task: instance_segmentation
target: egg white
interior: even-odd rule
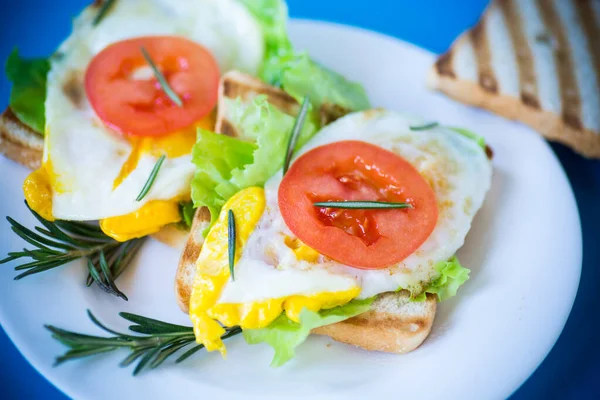
[[[282,218],[278,205],[278,190],[282,177],[281,171],[265,184],[266,209],[248,241],[236,266],[236,278],[234,282],[227,282],[218,303],[245,303],[294,295],[309,295],[350,289],[357,286],[361,287],[359,298],[367,298],[378,294],[403,288],[419,291],[438,275],[434,264],[450,259],[463,244],[473,218],[483,202],[491,183],[492,168],[484,150],[475,142],[447,128],[442,127],[421,131],[410,131],[410,126],[423,125],[423,121],[390,111],[372,110],[349,115],[327,126],[302,148],[297,157],[319,146],[343,140],[360,140],[389,150],[405,158],[424,176],[435,182],[443,182],[433,186],[440,210],[438,222],[431,235],[415,252],[400,263],[381,270],[363,270],[347,266],[323,256],[315,263],[298,260],[293,252],[283,241],[286,236],[294,237]]]
[[[243,5],[236,0],[128,0],[115,2],[100,24],[93,26],[92,22],[98,12],[98,7],[89,7],[75,20],[72,34],[60,47],[52,60],[48,80],[46,107],[46,131],[44,161],[51,163],[57,183],[53,188],[53,216],[59,219],[92,220],[127,214],[138,209],[151,200],[166,200],[189,193],[189,186],[194,170],[190,155],[165,160],[149,193],[139,203],[135,200],[157,161],[157,157],[147,154],[142,156],[135,170],[113,191],[113,183],[132,150],[130,143],[103,126],[86,98],[83,80],[87,66],[94,56],[108,45],[124,39],[149,35],[179,35],[195,41],[211,50],[223,73],[234,68],[255,74],[261,66],[264,53],[264,40],[258,23]],[[76,105],[72,100],[73,92],[79,99]],[[67,95],[65,87],[70,87],[71,96]]]

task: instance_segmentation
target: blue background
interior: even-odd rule
[[[550,398],[600,398],[600,325],[598,315],[600,272],[600,206],[600,161],[585,160],[561,145],[552,145],[568,175],[575,193],[581,217],[584,243],[583,271],[579,290],[573,310],[565,328],[556,345],[544,362],[523,386],[513,395],[513,399]],[[457,1],[439,0],[404,1],[400,0],[371,0],[367,1],[337,0],[288,0],[291,16],[338,22],[374,30],[414,43],[437,53],[444,51],[458,34],[476,22],[488,1],[484,0]],[[45,57],[69,34],[72,18],[92,0],[20,0],[3,2],[0,20],[0,59],[5,60],[12,48],[18,46],[23,55]],[[0,398],[21,398],[65,399],[63,395],[35,371],[19,353],[4,332],[0,330]],[[0,109],[6,107],[9,94],[9,85],[4,75],[0,73]]]

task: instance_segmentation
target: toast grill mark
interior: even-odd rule
[[[558,71],[558,75],[562,106],[562,118],[566,124],[578,130],[582,129],[581,110],[581,102],[578,88],[575,76],[573,72],[574,67],[569,46],[565,32],[552,0],[538,0],[538,7],[544,23],[548,30],[554,38],[557,46],[554,50],[554,57],[556,66]]]
[[[540,105],[538,94],[537,82],[534,69],[534,59],[522,26],[522,22],[514,0],[501,0],[499,3],[500,9],[504,17],[515,51],[519,73],[520,96],[523,103],[534,108],[539,109]]]
[[[457,78],[452,68],[452,60],[453,54],[451,49],[445,53],[441,56],[439,58],[436,62],[436,66],[439,76],[446,76],[452,78]]]
[[[485,31],[485,26],[486,20],[482,19],[478,23],[470,32],[470,37],[472,41],[476,56],[479,74],[479,83],[483,89],[494,94],[498,92],[498,84],[492,68],[491,55],[487,38]]]
[[[285,92],[275,88],[267,87],[256,87],[248,88],[249,84],[241,85],[237,82],[226,79],[223,82],[223,96],[230,99],[235,99],[239,97],[244,101],[252,98],[258,95],[266,95],[270,103],[281,109],[287,113],[291,113],[297,106],[297,102],[292,96]]]
[[[326,103],[321,105],[320,110],[320,118],[321,126],[325,126],[346,115],[351,111],[336,104],[330,104]]]
[[[581,122],[583,127],[595,131],[597,135],[600,131],[600,77],[594,62],[593,55],[590,51],[590,45],[593,46],[593,42],[598,43],[599,38],[595,35],[595,37],[587,37],[584,22],[580,17],[578,10],[585,0],[577,1],[555,1],[555,6],[563,24],[566,35],[571,51],[572,64],[576,67],[573,72],[579,89],[579,95],[581,99]],[[591,4],[597,13],[596,17],[597,19],[595,24],[600,25],[600,2],[588,0],[587,4]]]
[[[229,121],[224,119],[220,124],[218,129],[218,133],[231,137],[238,137],[239,135],[236,128]]]
[[[232,83],[228,80],[224,80],[222,84],[223,90],[223,96],[227,98],[232,98],[234,99],[240,96],[240,92],[238,89],[237,85],[236,85]]]
[[[577,7],[582,25],[587,41],[589,51],[594,64],[596,75],[598,89],[600,92],[600,12],[600,1],[596,0],[580,0]],[[595,14],[593,1],[597,1],[596,5],[597,9],[597,15],[598,21],[596,21],[594,14]]]

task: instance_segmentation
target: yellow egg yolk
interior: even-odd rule
[[[320,255],[317,251],[306,245],[298,239],[286,235],[284,242],[294,253],[298,260],[303,260],[308,262],[313,263],[317,262]]]
[[[179,209],[179,202],[171,200],[155,200],[147,203],[139,209],[132,213],[121,216],[108,218],[100,220],[100,227],[105,234],[121,242],[141,237],[158,232],[163,226],[181,221],[181,217]]]
[[[109,236],[119,241],[125,241],[158,232],[163,226],[180,221],[179,202],[183,199],[178,199],[150,201],[136,211],[125,215],[100,220],[100,227]],[[127,176],[136,168],[140,158],[144,154],[151,154],[157,156],[164,154],[168,157],[173,158],[189,154],[196,140],[196,132],[198,128],[213,130],[215,123],[215,113],[213,112],[190,128],[159,137],[134,137],[129,139],[132,145],[132,151],[127,159],[114,183],[113,188],[118,187]],[[52,211],[52,199],[53,191],[61,192],[61,186],[53,172],[51,161],[47,161],[39,169],[32,172],[25,180],[23,186],[24,195],[28,205],[43,218],[49,221],[55,221]]]
[[[154,137],[144,136],[134,136],[127,138],[132,146],[132,150],[128,158],[123,165],[113,185],[113,189],[117,188],[137,166],[142,155],[149,154],[159,158],[163,154],[170,158],[176,158],[190,153],[196,141],[197,129],[214,130],[215,122],[215,111],[211,113],[193,126],[180,131],[174,132],[166,135]]]
[[[228,211],[232,209],[236,222],[236,262],[239,257],[244,246],[264,210],[265,202],[264,189],[253,187],[239,192],[229,199],[223,207],[217,220],[207,235],[196,263],[196,275],[190,300],[189,314],[192,321],[197,342],[203,344],[208,351],[219,350],[224,356],[225,348],[221,338],[225,331],[219,323],[208,315],[208,311],[217,303],[222,290],[230,276],[228,257]]]
[[[163,226],[181,221],[181,216],[179,210],[179,198],[170,200],[158,200],[150,201],[135,212],[121,216],[113,217],[100,220],[100,226],[104,233],[118,241],[125,241],[158,232]],[[213,130],[215,123],[215,113],[212,112],[192,127],[166,135],[157,137],[133,137],[129,138],[132,147],[132,151],[114,182],[113,189],[117,188],[123,181],[137,166],[142,155],[149,154],[158,157],[164,154],[169,158],[176,158],[190,153],[195,143],[197,129]]]
[[[53,184],[56,180],[52,171],[52,167],[51,162],[46,162],[38,169],[28,175],[23,184],[24,197],[29,207],[43,218],[49,221],[55,221],[52,212],[52,190]]]
[[[266,327],[284,311],[291,321],[300,322],[300,312],[305,308],[314,311],[335,307],[348,303],[360,293],[360,287],[355,287],[345,291],[316,293],[312,295],[292,295],[280,298],[267,299],[248,303],[218,303],[223,290],[230,278],[228,259],[228,211],[233,210],[236,222],[236,262],[240,256],[247,241],[263,213],[265,206],[264,190],[257,188],[248,188],[237,193],[225,204],[217,220],[209,232],[204,243],[196,264],[196,275],[190,301],[190,317],[193,324],[197,342],[204,345],[208,351],[218,350],[225,356],[226,349],[220,337],[226,332],[222,326],[239,326],[243,329],[257,329]],[[316,262],[315,251],[297,241],[295,245],[296,249],[305,248],[300,255]]]

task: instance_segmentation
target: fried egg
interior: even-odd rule
[[[178,202],[189,199],[190,183],[195,168],[191,161],[191,152],[196,136],[196,127],[214,130],[214,114],[209,115],[192,127],[157,138],[147,137],[127,138],[112,131],[101,122],[87,99],[84,83],[86,69],[93,57],[109,45],[124,39],[150,35],[176,35],[195,41],[211,51],[222,73],[235,69],[255,74],[260,67],[264,56],[264,39],[259,25],[246,8],[236,0],[207,0],[185,1],[151,0],[129,0],[115,2],[99,24],[92,23],[98,13],[98,6],[90,6],[75,20],[72,34],[60,47],[51,61],[47,87],[45,141],[43,167],[29,177],[24,186],[25,195],[31,207],[47,219],[82,220],[101,220],[101,227],[109,234],[120,241],[157,231],[159,226],[179,220]],[[140,202],[136,199],[162,153],[167,156],[148,194]],[[149,71],[141,71],[138,78],[143,79]]]
[[[284,311],[291,321],[298,321],[300,309],[316,311],[344,304],[353,299],[365,299],[385,292],[407,289],[419,294],[439,273],[435,268],[436,263],[449,260],[463,244],[475,215],[481,206],[491,183],[492,168],[484,149],[476,142],[450,129],[438,126],[428,130],[412,131],[411,126],[423,125],[423,121],[391,111],[371,110],[351,114],[327,126],[302,148],[295,158],[319,146],[346,140],[357,140],[375,145],[401,156],[417,169],[435,192],[439,214],[435,228],[426,241],[412,254],[400,262],[383,269],[357,269],[328,258],[300,242],[286,225],[278,206],[278,189],[283,177],[281,172],[272,177],[263,188],[249,188],[241,191],[228,201],[207,237],[197,262],[197,273],[192,295],[190,311],[197,338],[209,348],[225,351],[219,337],[223,333],[220,323],[227,326],[240,325],[244,330],[266,327]],[[231,279],[227,259],[227,213],[230,208],[235,213],[239,233],[236,252],[235,279]]]

